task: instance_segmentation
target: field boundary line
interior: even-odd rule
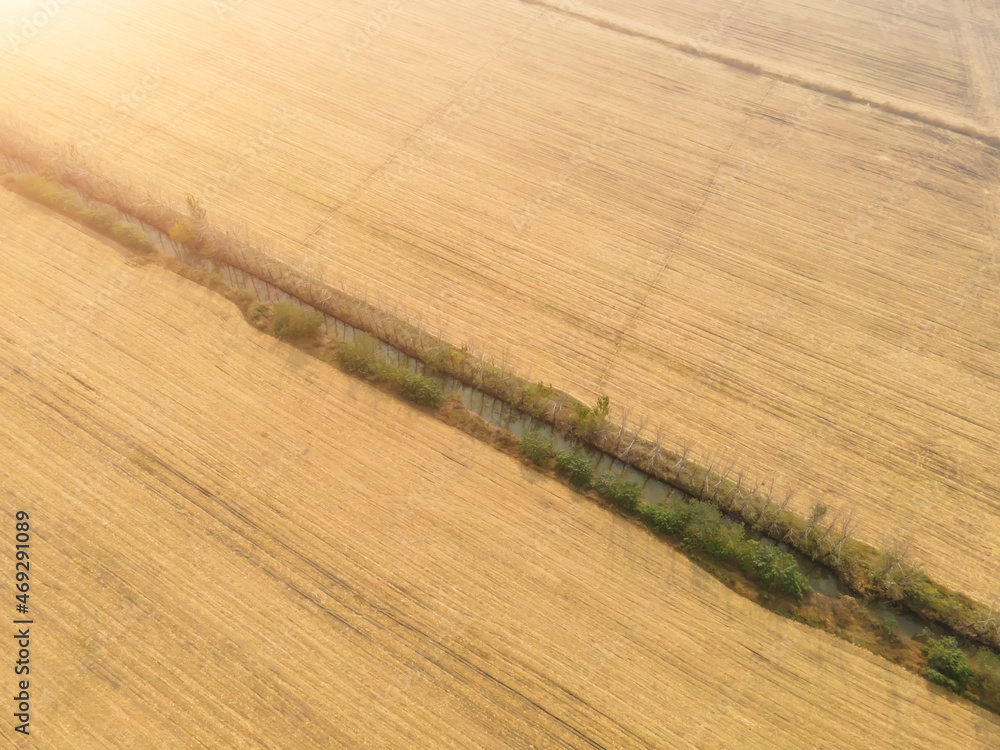
[[[785,83],[855,104],[861,104],[884,113],[968,137],[1000,149],[1000,134],[986,131],[971,121],[952,119],[941,113],[922,111],[914,104],[881,98],[872,93],[853,91],[836,82],[809,79],[788,70],[781,70],[760,60],[738,57],[720,48],[692,44],[680,38],[668,36],[660,29],[636,23],[626,18],[590,9],[575,1],[556,4],[543,0],[519,0],[524,3],[543,7],[547,9],[610,31],[650,41],[667,47],[680,54],[712,61],[733,69]]]
[[[705,189],[705,193],[701,203],[691,214],[653,279],[647,287],[636,308],[618,335],[615,350],[610,358],[598,383],[597,390],[601,391],[619,355],[630,330],[646,305],[650,296],[659,284],[677,249],[683,241],[695,220],[701,213],[707,204],[726,159],[736,144],[740,142],[754,116],[749,112],[739,132],[727,148],[722,158],[719,160],[711,179]],[[758,109],[771,92],[775,83],[773,79],[756,105]]]
[[[348,205],[364,191],[366,187],[395,161],[398,155],[406,149],[428,125],[435,121],[441,113],[454,103],[466,88],[481,75],[482,71],[495,62],[498,57],[514,42],[526,34],[545,13],[535,17],[523,28],[502,44],[490,57],[480,64],[466,80],[456,88],[452,96],[430,113],[426,119],[413,130],[403,143],[389,154],[349,195],[333,206],[319,224],[300,241],[301,246],[308,247],[310,243],[344,207]]]

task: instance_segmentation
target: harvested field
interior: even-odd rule
[[[1000,9],[986,0],[955,0],[952,4],[957,30],[962,41],[963,55],[966,61],[971,90],[978,105],[979,119],[995,132],[1000,126],[1000,28]]]
[[[70,8],[4,65],[18,85],[4,88],[4,104],[56,139],[83,142],[114,166],[173,195],[202,195],[216,217],[242,219],[278,243],[277,254],[400,304],[454,341],[487,342],[495,355],[505,346],[526,374],[558,384],[588,401],[605,391],[615,404],[630,403],[677,440],[690,440],[699,455],[736,460],[753,474],[798,489],[798,511],[815,502],[858,509],[860,537],[879,544],[911,538],[911,555],[936,578],[983,600],[997,600],[1000,512],[998,333],[1000,161],[995,150],[961,136],[696,58],[678,71],[673,50],[520,2],[408,5],[359,48],[355,39],[381,5],[300,5],[291,15],[262,3],[243,4],[219,18],[194,0],[167,6],[107,2]],[[981,61],[990,59],[990,11],[969,6],[962,23],[977,30]],[[920,31],[940,39],[941,3],[922,7],[932,20],[900,27],[900,40]],[[86,40],[113,39],[114,58]],[[983,62],[979,90],[997,81]],[[936,73],[915,86],[930,90]]]
[[[0,195],[3,330],[0,441],[5,516],[22,507],[31,512],[40,574],[31,602],[38,607],[36,747],[145,747],[238,746],[694,747],[995,746],[1000,739],[997,719],[854,647],[751,606],[641,530],[454,430],[251,329],[226,301],[155,267],[132,267],[113,247],[3,191]]]
[[[712,0],[708,2],[649,3],[632,0],[595,0],[560,2],[552,0],[531,0],[592,17],[595,21],[647,30],[703,50],[724,48],[732,57],[746,59],[767,68],[778,68],[884,99],[909,103],[920,109],[992,124],[996,108],[996,65],[984,61],[1000,57],[996,34],[1000,17],[984,0],[916,0],[909,2],[838,0]]]

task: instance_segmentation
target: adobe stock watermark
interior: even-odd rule
[[[722,46],[733,23],[753,5],[754,0],[734,0],[728,6],[721,9],[713,20],[705,24],[696,36],[687,38],[685,42],[693,49],[693,53],[674,49],[671,56],[675,63],[682,66],[687,66],[692,63],[695,55],[703,54],[711,47],[718,47]]]
[[[245,0],[210,0],[213,8],[214,9],[219,20],[226,20],[227,16],[242,5]]]
[[[569,160],[569,164],[558,177],[548,183],[543,194],[533,199],[516,211],[512,212],[510,219],[518,233],[522,233],[544,209],[550,206],[576,181],[579,168],[595,163],[611,144],[617,139],[620,126],[618,117],[615,115],[605,119],[605,127],[599,135],[585,146],[576,150]]]
[[[145,74],[138,84],[114,99],[111,103],[112,115],[101,119],[82,139],[75,144],[77,151],[83,156],[93,155],[101,144],[112,134],[123,116],[134,113],[146,102],[152,92],[160,86],[166,75],[162,67],[157,64],[145,69]]]
[[[569,12],[571,13],[580,11],[580,5],[574,0],[558,0],[554,5],[555,9],[547,9],[543,14],[550,27],[555,27],[568,19],[564,12]]]
[[[897,0],[893,5],[893,11],[888,21],[878,21],[877,26],[881,34],[883,41],[886,41],[892,33],[908,25],[914,15],[922,6],[925,0],[905,0],[901,1]]]
[[[261,46],[270,51],[277,45],[271,36],[272,27],[266,21],[258,17],[249,16],[248,20],[249,26],[257,32],[261,40]],[[212,6],[219,21],[225,22],[232,13],[244,5],[245,0],[210,0]]]
[[[25,44],[39,35],[60,13],[65,6],[70,4],[71,0],[39,0],[34,9],[20,19],[20,25],[6,35],[6,50],[15,54],[20,54]]]
[[[844,235],[848,242],[856,243],[869,231],[875,226],[877,221],[881,219],[887,209],[900,204],[903,198],[909,194],[910,190],[927,170],[927,166],[918,166],[912,163],[907,168],[907,174],[900,178],[893,181],[889,191],[877,200],[868,203],[859,210],[858,216],[853,223],[845,228]],[[936,151],[933,156],[940,158],[949,152],[953,144],[949,142],[941,146],[940,142],[934,141]]]
[[[407,179],[441,148],[447,145],[461,125],[487,101],[493,97],[497,91],[493,75],[489,73],[481,79],[476,79],[469,87],[469,91],[447,105],[441,115],[442,124],[430,127],[425,135],[419,136],[411,150],[403,150],[395,160],[387,177],[387,183],[394,188]]]
[[[240,175],[246,167],[247,163],[254,159],[263,151],[272,147],[278,135],[288,127],[290,111],[285,104],[272,109],[267,126],[244,138],[237,151],[237,156],[233,157],[220,169],[213,173],[209,184],[206,189],[206,196],[211,197],[226,190],[236,177]]]
[[[706,364],[712,367],[701,367],[696,379],[701,382],[714,387],[724,388],[743,372],[746,361],[758,356],[757,351],[766,346],[766,340],[774,335],[774,330],[781,321],[794,320],[796,310],[794,305],[789,302],[787,297],[781,296],[761,314],[761,306],[752,306],[753,314],[740,331],[740,335],[726,341],[725,349],[716,358],[710,358]]]
[[[747,177],[754,171],[764,166],[778,150],[788,144],[805,123],[812,119],[825,102],[825,98],[812,92],[807,98],[806,102],[797,108],[792,115],[791,119],[782,124],[774,134],[764,140],[761,146],[752,150],[741,159],[739,170],[727,175],[718,188],[719,198],[725,198],[737,183]]]
[[[384,7],[373,12],[367,22],[354,33],[350,44],[341,43],[340,47],[343,59],[347,63],[352,62],[354,56],[368,48],[374,39],[378,37],[391,23],[395,17],[401,14],[403,7],[399,0],[389,0]]]

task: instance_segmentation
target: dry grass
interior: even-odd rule
[[[989,747],[1000,741],[997,720],[848,645],[750,606],[645,533],[446,426],[252,330],[228,302],[153,266],[137,269],[124,265],[113,248],[39,212],[11,194],[0,193],[4,275],[0,281],[0,312],[9,323],[3,331],[0,451],[5,472],[4,514],[27,507],[45,565],[32,594],[45,628],[33,651],[38,667],[36,747],[241,746],[511,747],[556,745],[801,747],[821,739],[830,746]]]

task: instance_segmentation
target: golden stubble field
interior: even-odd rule
[[[5,192],[0,193],[0,316],[0,459],[4,518],[23,508],[32,515],[32,747],[46,748],[249,747],[995,747],[1000,737],[996,718],[847,643],[768,613],[731,593],[647,533],[478,442],[249,328],[230,303],[155,267],[134,267],[113,247]]]
[[[695,58],[681,64],[669,48],[519,2],[299,4],[293,9],[249,1],[224,11],[192,0],[173,4],[98,3],[67,7],[18,53],[4,56],[1,103],[53,138],[78,142],[126,174],[176,195],[202,195],[214,216],[247,222],[278,244],[278,254],[405,308],[452,339],[511,353],[522,371],[589,399],[605,392],[701,455],[797,490],[796,507],[857,508],[860,537],[879,544],[911,539],[911,555],[939,579],[984,600],[996,600],[1000,533],[1000,380],[998,366],[1000,160],[993,149],[960,136]],[[849,50],[850,27],[785,23],[803,39],[826,39],[808,55],[762,42],[758,54],[805,70],[822,53],[840,77],[876,76],[885,94],[956,116],[974,116],[978,99],[960,79],[961,28],[970,27],[987,63],[995,38],[989,7],[956,4],[949,43],[947,7],[936,2],[880,42],[879,12],[858,10],[857,47]],[[650,26],[684,18],[671,33],[690,36],[716,4],[701,10],[623,7],[617,12]],[[733,49],[780,33],[750,22],[771,5],[759,4],[734,24]],[[913,44],[931,58],[906,77]],[[986,62],[974,68],[996,84]],[[881,65],[865,64],[878,45]]]
[[[700,50],[723,49],[738,57],[753,60],[765,68],[799,73],[808,79],[871,95],[876,101],[890,100],[911,105],[911,109],[939,112],[973,120],[996,129],[1000,98],[997,62],[1000,58],[1000,10],[988,0],[821,0],[710,0],[706,2],[643,2],[636,0],[532,0],[626,27],[650,31],[672,41],[686,42]]]

